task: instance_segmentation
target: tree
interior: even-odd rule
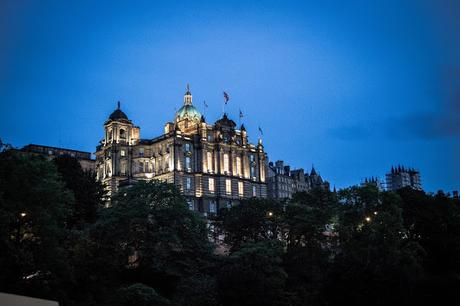
[[[376,305],[407,304],[414,298],[414,288],[423,271],[420,264],[423,251],[418,244],[408,239],[403,223],[400,197],[392,192],[380,192],[374,187],[353,187],[340,193],[341,200],[344,204],[338,229],[341,252],[336,256],[333,268],[329,276],[327,291],[331,299],[331,304],[341,304],[344,300],[354,305],[366,305],[371,302]]]
[[[170,305],[169,301],[158,294],[153,288],[146,286],[142,284],[137,283],[132,285],[118,289],[112,301],[111,305],[116,306],[134,306],[132,305],[140,306],[163,305]]]
[[[0,291],[29,295],[39,297],[66,300],[66,288],[73,278],[72,270],[69,263],[65,243],[68,233],[66,223],[71,213],[71,208],[74,202],[73,195],[64,186],[54,165],[41,157],[27,155],[11,150],[7,150],[0,153],[0,265],[2,269],[0,276]]]
[[[281,232],[281,223],[283,212],[283,204],[273,199],[259,199],[253,198],[251,199],[242,201],[240,205],[227,209],[221,209],[215,223],[218,227],[225,235],[225,243],[231,246],[233,252],[246,243],[253,242],[258,242],[267,240],[280,238]]]
[[[420,244],[426,254],[423,258],[424,274],[424,279],[419,283],[417,292],[420,301],[433,304],[438,303],[440,296],[452,301],[460,302],[457,291],[460,286],[460,238],[460,204],[458,200],[454,200],[448,197],[441,191],[434,195],[427,194],[423,191],[419,191],[408,188],[405,188],[398,191],[403,201],[403,216],[408,238]]]
[[[68,155],[63,155],[57,157],[53,160],[67,188],[73,192],[75,200],[73,210],[72,216],[68,223],[70,227],[79,229],[83,228],[85,224],[90,224],[96,221],[98,211],[103,205],[103,201],[105,194],[104,189],[101,183],[96,181],[95,173],[91,171],[84,171],[77,159]]]
[[[91,258],[96,258],[92,263],[100,276],[99,282],[107,284],[105,292],[109,293],[110,288],[114,286],[113,280],[117,280],[121,284],[141,283],[152,288],[159,294],[168,299],[176,298],[182,293],[177,291],[178,285],[183,285],[185,279],[207,274],[212,265],[212,249],[207,237],[207,233],[205,221],[195,213],[189,210],[184,199],[174,185],[155,181],[137,183],[130,187],[119,191],[112,199],[112,206],[103,211],[100,218],[91,229],[90,237],[93,242]]]
[[[271,240],[267,241],[244,244],[241,248],[222,261],[218,276],[219,292],[219,302],[223,305],[285,305],[287,301],[284,292],[287,275],[283,269],[281,256],[283,252],[282,245],[277,241]]]
[[[336,215],[338,208],[338,204],[336,194],[324,189],[315,189],[309,192],[296,193],[286,206],[283,221],[283,227],[285,234],[287,247],[283,259],[283,265],[289,276],[287,283],[291,298],[291,303],[296,304],[306,303],[307,304],[319,304],[321,299],[321,294],[331,262],[332,257],[337,248],[336,243],[337,238],[332,229],[336,221]]]

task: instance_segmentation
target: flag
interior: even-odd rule
[[[206,107],[207,109],[208,105],[205,100],[204,102],[203,100],[204,106],[205,107]]]
[[[229,96],[227,92],[226,94],[225,90],[223,93],[225,104],[227,104],[229,100]]]
[[[258,129],[261,135],[263,135],[263,132],[260,126],[259,125]]]
[[[243,113],[240,109],[239,111],[239,117],[240,119],[243,118]]]

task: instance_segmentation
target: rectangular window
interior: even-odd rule
[[[120,153],[120,154],[122,157],[126,156],[126,151],[125,150],[121,150]]]
[[[138,167],[138,172],[140,173],[144,172],[144,164],[143,162],[139,162]]]
[[[213,161],[212,154],[211,152],[207,152],[207,164],[208,172],[213,172]]]
[[[194,210],[194,204],[192,199],[188,199],[187,202],[187,203],[189,210]]]
[[[238,193],[240,197],[243,197],[244,195],[244,183],[240,181],[239,183],[238,181]]]
[[[209,191],[213,193],[215,190],[214,182],[214,178],[209,178]]]
[[[255,197],[257,196],[257,190],[256,186],[252,186],[252,196]]]
[[[226,192],[227,194],[231,194],[232,189],[231,186],[231,181],[230,179],[226,179]]]
[[[188,155],[186,158],[185,156],[185,167],[186,171],[191,171],[191,159]]]
[[[186,178],[186,182],[185,184],[186,190],[190,190],[191,188],[191,178],[189,177]]]
[[[187,142],[184,146],[184,151],[186,152],[190,152],[191,150],[191,145],[188,143]]]
[[[138,155],[139,157],[143,157],[144,155],[144,148],[139,148]]]
[[[223,156],[224,169],[224,173],[228,173],[229,171],[229,155],[225,153]]]
[[[125,175],[126,173],[126,162],[122,162],[120,165],[120,171],[121,175]]]
[[[236,157],[236,174],[239,175],[240,175],[241,171],[241,157]]]
[[[211,200],[209,203],[209,212],[212,213],[216,213],[217,211],[217,206],[215,200]]]
[[[231,209],[232,207],[232,201],[230,200],[226,202],[226,205],[227,209]]]

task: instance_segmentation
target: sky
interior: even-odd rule
[[[460,31],[460,2],[455,0],[311,1],[25,1],[1,0],[0,8],[0,139],[17,147],[32,143],[94,152],[103,135],[103,124],[120,100],[122,109],[135,124],[141,127],[141,138],[152,138],[160,135],[166,122],[173,120],[175,110],[181,106],[186,84],[190,83],[194,104],[204,114],[208,122],[213,123],[222,116],[223,90],[231,96],[226,112],[237,122],[240,108],[251,142],[257,142],[259,125],[263,132],[263,144],[270,160],[282,159],[293,168],[315,169],[334,186],[341,188],[360,183],[366,177],[375,176],[382,179],[392,166],[401,164],[421,171],[423,189],[434,192],[458,190],[460,186]]]

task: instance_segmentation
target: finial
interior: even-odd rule
[[[188,82],[187,84],[187,92],[191,91],[190,90],[190,86]]]
[[[120,104],[121,104],[119,100],[117,103],[117,109],[120,109]]]

